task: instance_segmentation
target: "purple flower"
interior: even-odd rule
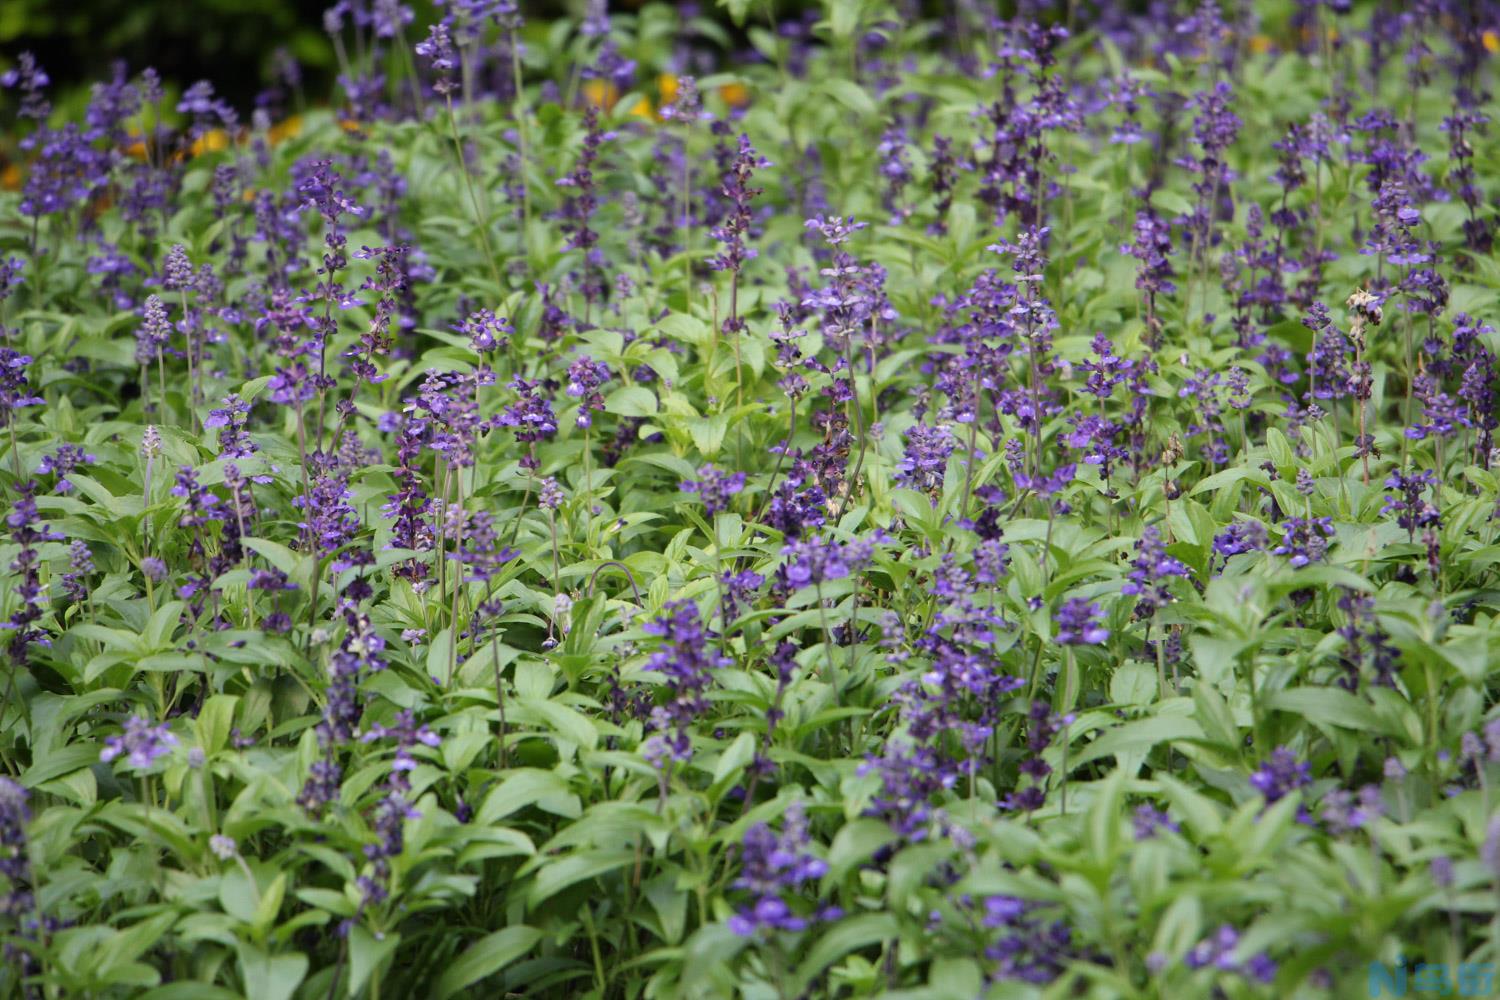
[[[565,501],[565,495],[559,483],[552,477],[545,477],[541,480],[538,490],[538,505],[544,509],[555,511],[559,509]]]
[[[54,474],[58,477],[56,483],[56,491],[60,493],[70,492],[74,488],[72,483],[66,477],[81,466],[94,464],[97,460],[96,456],[84,452],[81,445],[63,444],[58,446],[52,454],[44,456],[37,470],[39,475]]]
[[[1135,286],[1147,296],[1148,302],[1154,302],[1156,296],[1173,292],[1177,289],[1172,280],[1174,273],[1169,259],[1173,249],[1169,225],[1148,207],[1138,211],[1134,226],[1134,239],[1132,243],[1123,245],[1120,251],[1138,260],[1138,268]]]
[[[499,425],[515,428],[516,441],[523,443],[535,442],[549,438],[557,431],[557,425],[550,401],[536,390],[542,387],[542,383],[528,381],[518,375],[511,380],[510,388],[517,392],[519,398],[505,409],[497,419]]]
[[[568,192],[562,211],[563,232],[568,237],[568,248],[582,250],[587,255],[598,242],[598,233],[591,229],[593,215],[598,205],[594,168],[604,143],[613,139],[616,134],[602,130],[598,109],[591,105],[585,111],[584,119],[585,133],[582,149],[572,171],[557,180],[556,184]]]
[[[317,378],[309,372],[305,363],[299,361],[286,368],[277,368],[267,383],[271,401],[277,405],[298,407],[317,397],[318,385]]]
[[[510,320],[499,316],[489,309],[480,309],[467,315],[460,326],[459,332],[469,337],[473,348],[478,353],[483,354],[507,347],[514,330]]]
[[[1227,560],[1231,556],[1244,553],[1264,550],[1268,540],[1268,534],[1264,525],[1260,521],[1247,520],[1234,522],[1213,538],[1213,547],[1216,553]]]
[[[676,601],[665,606],[661,615],[643,626],[647,634],[662,638],[661,645],[648,661],[646,668],[662,677],[667,688],[667,698],[652,709],[649,724],[651,735],[640,745],[643,756],[664,775],[671,762],[684,762],[691,757],[690,726],[709,708],[706,693],[716,670],[731,664],[732,660],[710,648],[710,635],[704,627],[697,608],[691,601]]]
[[[9,424],[14,418],[14,411],[26,407],[45,404],[43,398],[31,394],[26,371],[33,359],[28,355],[23,355],[9,348],[0,348],[0,425]]]
[[[744,472],[726,473],[707,463],[698,470],[699,479],[682,481],[681,488],[684,492],[697,494],[704,505],[706,514],[711,518],[718,513],[728,509],[730,497],[742,491],[747,480]]]
[[[931,426],[918,423],[905,432],[905,447],[902,460],[897,466],[896,481],[901,485],[932,495],[941,490],[948,460],[956,446],[952,433],[946,425]],[[975,457],[971,455],[969,461],[974,461]]]
[[[603,411],[606,402],[598,389],[609,380],[611,374],[608,365],[583,356],[569,366],[567,374],[568,382],[566,389],[567,393],[581,400],[580,408],[576,421],[578,428],[588,428],[592,422],[590,415],[591,411]]]
[[[1055,640],[1060,645],[1097,645],[1105,642],[1111,633],[1101,622],[1102,612],[1095,603],[1080,598],[1069,598],[1058,610],[1055,617],[1057,628]]]
[[[225,397],[221,408],[211,410],[209,415],[204,421],[204,428],[217,428],[221,455],[231,458],[247,458],[258,449],[245,430],[251,407],[236,394],[230,394]]]
[[[1384,806],[1380,787],[1375,784],[1367,784],[1355,795],[1344,789],[1335,788],[1325,794],[1319,806],[1319,818],[1332,835],[1338,837],[1365,827],[1384,813]]]
[[[166,255],[163,264],[162,287],[168,291],[183,291],[193,287],[194,277],[193,266],[183,245],[173,245]]]
[[[344,478],[334,475],[323,475],[312,481],[309,494],[294,498],[293,505],[302,511],[304,519],[297,525],[318,555],[329,555],[351,541],[360,528],[358,516],[348,501],[352,494]]]
[[[433,91],[441,96],[447,97],[457,88],[450,75],[458,65],[458,57],[453,45],[447,22],[443,19],[430,24],[428,37],[414,46],[416,55],[428,62],[437,78],[433,85]]]
[[[830,907],[807,917],[810,904],[795,897],[805,884],[822,878],[827,872],[828,864],[807,850],[811,840],[804,808],[800,802],[793,802],[786,808],[781,835],[776,835],[766,823],[756,823],[744,835],[740,851],[742,871],[732,886],[750,892],[754,902],[740,908],[729,922],[730,929],[742,936],[750,936],[761,930],[801,931],[816,919],[836,919],[841,913]],[[786,900],[790,896],[800,905],[795,907]]]
[[[21,901],[18,897],[26,893],[25,886],[30,884],[26,826],[32,818],[28,804],[29,794],[25,788],[8,777],[0,776],[0,875],[11,881],[10,895],[0,898],[0,912],[14,913],[20,911],[13,906]]]
[[[1191,572],[1185,564],[1168,554],[1157,527],[1152,525],[1145,528],[1135,547],[1136,555],[1133,561],[1128,582],[1122,586],[1121,593],[1139,597],[1134,614],[1139,618],[1149,617],[1159,608],[1170,602],[1172,596],[1166,585],[1170,577],[1191,578]]]
[[[1389,636],[1380,625],[1376,616],[1374,599],[1348,588],[1342,588],[1336,606],[1345,614],[1345,621],[1335,630],[1345,641],[1345,648],[1341,656],[1341,664],[1347,673],[1337,681],[1339,686],[1351,691],[1358,690],[1367,648],[1369,662],[1376,686],[1395,687],[1395,671],[1399,664],[1400,654],[1392,644]]]
[[[69,570],[62,575],[62,587],[66,597],[75,602],[82,602],[87,596],[86,578],[96,571],[91,551],[87,543],[81,540],[75,539],[70,546]]]
[[[913,841],[926,840],[936,820],[930,798],[941,791],[952,788],[957,783],[959,772],[954,762],[931,747],[893,738],[886,741],[879,757],[870,756],[858,766],[858,775],[879,774],[882,788],[872,800],[865,814],[883,818],[896,832]]]
[[[689,75],[678,76],[676,90],[670,101],[662,106],[659,113],[663,121],[688,125],[697,122],[710,120],[712,115],[704,111],[696,79]]]
[[[721,252],[707,262],[712,270],[729,271],[737,276],[745,262],[757,256],[757,251],[744,243],[750,234],[753,217],[750,203],[762,190],[751,186],[754,170],[770,168],[771,163],[757,154],[746,135],[740,135],[737,153],[722,177],[722,194],[730,205],[721,224],[712,230],[712,236],[724,246]],[[739,321],[737,317],[732,317],[737,330]]]
[[[489,511],[481,510],[469,515],[461,521],[460,543],[456,551],[449,553],[449,558],[458,561],[467,569],[466,581],[488,583],[500,572],[504,565],[514,559],[520,554],[518,549],[502,545],[495,527],[493,516]]]
[[[19,53],[16,66],[0,75],[0,87],[20,90],[21,100],[18,117],[29,118],[39,123],[47,119],[51,111],[51,106],[42,93],[50,84],[50,78],[30,51]]]
[[[17,485],[18,496],[6,520],[11,530],[12,541],[20,547],[8,568],[21,579],[12,586],[19,603],[8,620],[0,627],[14,632],[6,647],[14,665],[23,666],[27,663],[27,651],[30,644],[51,645],[46,631],[37,627],[46,606],[45,588],[41,582],[39,570],[41,559],[38,547],[43,542],[62,540],[64,536],[46,527],[41,520],[35,501],[36,484],[33,480]]]
[[[1300,517],[1288,517],[1281,525],[1284,532],[1281,543],[1273,550],[1273,554],[1286,556],[1291,566],[1297,568],[1321,561],[1327,551],[1329,539],[1335,534],[1332,519],[1327,517],[1304,518]]]
[[[1448,890],[1453,888],[1455,881],[1455,871],[1452,859],[1445,855],[1440,855],[1433,858],[1429,864],[1429,868],[1434,882],[1441,889]]]
[[[1268,803],[1273,803],[1295,790],[1311,784],[1310,765],[1297,759],[1296,755],[1287,747],[1277,747],[1258,770],[1251,775],[1250,782],[1252,787],[1263,795]]]
[[[148,768],[178,745],[178,738],[170,732],[166,722],[153,727],[145,717],[133,715],[125,722],[124,733],[106,738],[104,749],[100,753],[100,761],[108,763],[123,755],[127,757],[127,766],[138,770]]]
[[[314,761],[309,768],[309,775],[298,796],[298,804],[311,813],[318,814],[329,804],[339,798],[342,770],[333,759],[325,757]]]
[[[785,588],[794,589],[844,578],[868,565],[873,557],[876,545],[890,540],[882,533],[877,532],[840,544],[826,537],[812,536],[795,540],[782,549],[786,561],[777,571],[778,579]]]
[[[170,494],[185,499],[184,509],[178,521],[180,527],[201,527],[211,521],[223,520],[225,515],[218,496],[198,483],[195,470],[190,466],[181,466],[178,471]]]
[[[1137,841],[1154,838],[1161,830],[1180,832],[1180,827],[1164,812],[1149,804],[1143,804],[1138,807],[1133,815],[1134,835]]]
[[[1196,945],[1183,960],[1188,969],[1211,967],[1228,972],[1236,972],[1254,979],[1262,983],[1270,983],[1275,977],[1277,966],[1265,953],[1259,953],[1242,962],[1233,956],[1241,938],[1239,932],[1229,924],[1223,924],[1213,935]]]

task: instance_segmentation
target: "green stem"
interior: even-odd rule
[[[489,241],[487,223],[467,164],[459,134],[451,94],[446,97],[450,132],[461,173],[464,180],[475,216],[476,226],[489,271],[497,293],[502,287],[495,256]]]

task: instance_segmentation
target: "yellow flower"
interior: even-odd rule
[[[1249,48],[1252,53],[1259,55],[1267,53],[1272,48],[1272,41],[1269,36],[1262,34],[1254,34],[1249,40]]]
[[[285,120],[272,125],[269,131],[268,137],[271,144],[274,145],[300,134],[302,124],[300,116],[294,115]]]
[[[639,97],[629,110],[628,115],[634,117],[649,121],[658,119],[654,109],[648,99],[644,97]]]
[[[191,156],[197,157],[206,153],[223,151],[229,144],[229,136],[223,129],[214,129],[206,132],[194,141],[190,149]]]
[[[0,188],[9,191],[18,190],[22,184],[23,176],[20,167],[14,163],[7,163],[0,174]]]
[[[671,104],[675,99],[679,90],[679,80],[674,74],[664,73],[659,75],[657,83],[662,105]]]
[[[1500,50],[1500,35],[1492,30],[1485,30],[1482,35],[1482,43],[1484,48],[1491,53],[1495,53]]]
[[[584,82],[582,90],[585,100],[591,105],[601,110],[606,111],[610,110],[618,100],[619,94],[618,90],[612,82],[598,79],[592,79]]]

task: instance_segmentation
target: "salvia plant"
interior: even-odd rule
[[[506,0],[443,2],[340,0],[323,18],[339,79],[320,100],[285,52],[253,108],[122,63],[74,100],[28,52],[7,53],[0,78],[7,169],[0,198],[0,621],[0,995],[22,998],[687,997],[1327,997],[1500,967],[1500,383],[1500,269],[1493,257],[1500,137],[1490,124],[1500,10],[1492,1],[1003,4],[830,0],[817,10],[726,0],[717,19],[692,6],[580,4],[573,18],[540,23]]]

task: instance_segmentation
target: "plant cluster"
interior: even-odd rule
[[[1316,997],[1362,990],[1371,963],[1499,964],[1500,585],[1495,212],[1500,143],[1488,129],[1500,13],[1490,2],[1071,5],[998,18],[983,5],[838,0],[790,20],[728,0],[751,51],[682,5],[532,24],[507,0],[448,0],[426,26],[399,0],[339,0],[324,19],[341,71],[334,105],[309,109],[285,86],[235,109],[203,81],[177,91],[150,69],[115,68],[76,115],[52,108],[47,69],[23,53],[0,78],[20,169],[0,198],[0,438],[4,646],[0,701],[0,995],[23,997],[966,997]]]

